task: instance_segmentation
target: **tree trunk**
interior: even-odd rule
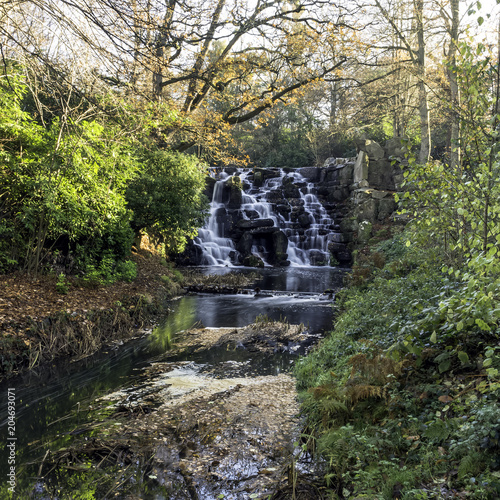
[[[450,0],[452,21],[450,33],[449,58],[449,66],[447,72],[450,87],[451,101],[450,134],[450,168],[455,169],[460,168],[461,160],[461,153],[459,141],[460,136],[459,111],[460,98],[456,72],[455,73],[456,61],[456,56],[459,33],[459,0]]]
[[[430,159],[431,139],[429,117],[429,111],[426,86],[425,81],[426,76],[425,59],[425,44],[424,31],[423,12],[424,0],[415,0],[414,4],[416,20],[416,30],[418,46],[417,47],[417,61],[419,101],[419,108],[421,135],[421,142],[419,156],[419,163],[425,163]]]

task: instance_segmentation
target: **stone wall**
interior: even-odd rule
[[[361,244],[366,243],[372,235],[373,225],[388,222],[396,209],[394,194],[400,187],[403,177],[401,166],[405,164],[406,150],[401,139],[394,138],[387,141],[384,147],[372,140],[362,139],[356,141],[358,152],[356,158],[328,158],[323,167],[311,167],[300,169],[301,174],[318,184],[318,190],[328,202],[337,204],[342,207],[342,215],[340,224],[341,234],[336,236],[337,241],[332,243],[331,252],[341,263],[346,261],[354,239]]]

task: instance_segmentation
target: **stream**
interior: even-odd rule
[[[288,373],[297,355],[305,353],[332,324],[332,291],[340,288],[344,272],[340,269],[328,267],[259,268],[258,294],[251,290],[247,294],[229,295],[204,294],[186,295],[169,303],[165,320],[154,330],[124,344],[106,348],[86,359],[73,363],[63,361],[3,382],[0,389],[4,402],[10,388],[14,389],[16,401],[16,464],[18,486],[28,482],[34,471],[26,468],[26,463],[39,461],[48,450],[68,446],[75,437],[86,432],[84,413],[77,411],[95,401],[109,401],[114,404],[137,401],[139,408],[154,393],[161,393],[161,398],[155,400],[151,408],[160,410],[173,404],[194,404],[195,398],[205,396],[214,409],[221,390],[233,399],[231,404],[234,409],[238,404],[235,399],[257,380],[263,383],[260,390],[274,391],[273,387],[290,385]],[[184,480],[189,483],[186,492],[168,496],[157,492],[151,498],[201,498],[247,498],[250,490],[258,487],[248,480],[269,475],[281,464],[279,457],[271,458],[271,452],[261,456],[258,451],[249,452],[261,466],[257,473],[255,464],[245,463],[250,472],[241,473],[242,463],[240,459],[210,460],[224,471],[225,482],[216,474],[212,474],[216,488],[206,479],[196,479],[190,471],[188,482],[183,471],[160,473],[158,464],[152,477],[162,486]],[[174,348],[182,339],[186,340],[186,331],[194,328],[206,333],[214,329],[227,328],[222,339],[230,339],[234,328],[241,328],[254,322],[259,316],[264,325],[274,320],[303,325],[301,340],[282,341],[270,349],[264,350],[237,342],[229,349],[230,342],[215,341],[204,347],[196,342],[179,349]],[[173,461],[165,456],[173,451],[166,433],[156,455],[166,464]],[[7,443],[7,406],[3,404],[0,411],[2,443]],[[206,267],[204,273],[248,272],[256,270],[244,268]],[[6,477],[8,470],[5,447],[0,466],[2,478]],[[197,443],[196,460],[201,461],[208,450]],[[179,415],[189,407],[177,406]],[[223,429],[216,442],[225,439]],[[259,439],[257,434],[254,438],[254,450]],[[221,413],[230,415],[226,407]],[[95,430],[87,435],[97,436]],[[189,443],[197,440],[191,436]]]

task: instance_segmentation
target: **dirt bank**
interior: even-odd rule
[[[106,342],[131,335],[150,321],[152,313],[159,311],[165,298],[182,290],[177,284],[162,280],[162,276],[169,274],[169,269],[163,265],[160,257],[148,251],[138,251],[131,256],[137,266],[137,278],[131,283],[119,282],[96,288],[82,287],[75,278],[68,277],[69,285],[67,294],[58,293],[56,287],[57,277],[48,275],[35,278],[19,273],[0,276],[0,378],[11,375],[40,363],[62,356],[83,356],[93,353]]]

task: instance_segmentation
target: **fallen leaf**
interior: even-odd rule
[[[439,397],[438,400],[443,403],[449,403],[453,401],[453,398],[447,395],[443,395]]]

